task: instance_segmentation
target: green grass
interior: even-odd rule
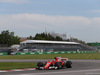
[[[0,70],[6,70],[17,69],[30,68],[35,68],[36,67],[36,63],[28,62],[0,62]]]
[[[49,54],[35,55],[12,55],[4,56],[0,56],[0,59],[54,59],[52,58],[59,56],[57,57],[62,57],[72,59],[100,59],[100,53],[77,53],[73,54],[75,53],[72,53],[68,54]]]
[[[72,59],[100,59],[100,53],[74,53],[76,54],[72,53],[70,54],[50,54],[36,55],[14,55],[0,56],[0,59],[53,59],[53,58],[58,56],[59,58],[59,56],[62,57]],[[0,62],[0,70],[4,70],[15,69],[28,68],[32,68],[36,67],[36,63],[28,62]]]

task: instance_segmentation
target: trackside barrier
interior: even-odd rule
[[[4,55],[8,55],[8,53],[6,52],[2,53],[0,53],[0,56]]]
[[[59,51],[55,52],[24,52],[16,53],[16,55],[30,55],[43,54],[58,54],[71,53],[95,53],[97,51]]]

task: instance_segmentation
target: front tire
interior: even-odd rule
[[[40,66],[41,67],[43,67],[43,63],[42,62],[38,62],[37,65],[37,69],[41,70]]]
[[[68,68],[72,68],[72,62],[71,61],[67,61],[66,66]]]

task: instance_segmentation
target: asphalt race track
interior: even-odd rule
[[[53,70],[37,70],[27,71],[23,71],[9,72],[0,72],[0,75],[100,75],[100,60],[71,60],[73,63],[73,68],[67,69],[69,68],[65,69]],[[32,62],[37,60],[29,60],[29,63],[31,61]],[[27,60],[22,60],[25,61]],[[44,59],[43,61],[45,61]],[[28,60],[27,61],[28,63]]]

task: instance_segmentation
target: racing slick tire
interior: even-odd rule
[[[68,68],[72,68],[72,62],[71,61],[67,61],[66,66]]]
[[[55,67],[58,67],[55,69],[60,69],[61,67],[61,66],[60,62],[56,62],[55,65]]]
[[[37,68],[35,68],[41,70],[40,66],[41,67],[43,67],[43,63],[42,62],[38,62],[37,64]]]

